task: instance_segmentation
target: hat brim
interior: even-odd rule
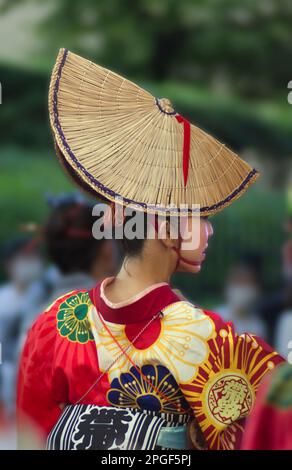
[[[182,167],[183,127],[172,115],[162,113],[152,95],[126,79],[66,50],[61,48],[52,75],[49,96],[50,121],[56,143],[63,157],[65,164],[78,185],[85,187],[90,194],[126,205],[131,205],[147,212],[162,214],[166,213],[183,215],[190,213],[208,216],[218,212],[240,197],[257,178],[259,174],[223,144],[196,126],[191,126],[189,174],[187,185],[184,184]]]

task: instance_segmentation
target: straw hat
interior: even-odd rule
[[[130,204],[147,212],[158,213],[182,214],[198,211],[192,205],[199,204],[201,214],[207,216],[218,212],[238,198],[257,177],[258,173],[223,144],[176,113],[169,99],[156,99],[149,93],[132,82],[65,49],[60,49],[52,74],[49,95],[50,120],[58,154],[66,169],[73,177],[75,181],[93,194],[111,201],[122,198],[119,202],[126,206]]]

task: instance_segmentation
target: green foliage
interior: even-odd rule
[[[216,136],[237,151],[246,148],[254,148],[260,156],[290,157],[292,150],[292,131],[291,106],[287,105],[287,86],[291,76],[292,47],[291,38],[292,4],[290,0],[171,0],[38,0],[50,8],[44,22],[35,25],[43,56],[32,58],[38,69],[41,61],[44,72],[32,72],[0,65],[0,78],[3,88],[3,103],[0,110],[1,144],[6,145],[0,152],[1,222],[0,242],[18,231],[21,223],[31,221],[42,223],[47,210],[43,194],[48,190],[58,192],[73,188],[56,163],[48,123],[47,101],[49,74],[59,47],[66,47],[76,52],[135,80],[158,97],[167,97],[171,99],[177,111]],[[263,272],[265,284],[272,287],[278,283],[280,268],[280,248],[283,237],[282,224],[284,217],[284,189],[278,192],[266,191],[254,187],[241,199],[214,219],[215,235],[211,241],[208,257],[200,275],[193,278],[178,275],[176,282],[194,300],[207,306],[212,304],[222,288],[228,268],[244,251],[257,251],[263,256],[264,266]],[[28,2],[33,4],[36,0],[1,0],[0,13]]]
[[[22,148],[9,146],[1,148],[0,172],[0,184],[1,192],[0,205],[1,221],[0,244],[15,234],[20,233],[21,225],[30,222],[42,224],[48,209],[45,199],[46,193],[51,192],[60,192],[73,189],[73,186],[63,173],[54,154],[53,147],[51,152],[26,150]]]
[[[35,72],[31,72],[16,68],[0,66],[0,79],[2,86],[2,102],[0,112],[1,145],[12,142],[29,147],[42,147],[47,146],[51,143],[48,119],[47,103],[48,89],[48,79],[47,75]]]
[[[40,35],[46,46],[44,53],[53,58],[58,47],[64,46],[128,75],[146,77],[151,80],[163,80],[170,77],[183,78],[190,81],[195,79],[205,84],[211,84],[222,77],[230,88],[246,96],[269,96],[287,85],[291,73],[290,66],[292,57],[291,34],[292,4],[290,0],[262,0],[258,2],[251,0],[132,0],[42,0],[42,3],[50,6],[50,11],[44,21],[38,27]],[[9,9],[20,3],[20,0],[2,0],[2,8]],[[33,3],[33,0],[21,0],[22,4],[26,2]]]

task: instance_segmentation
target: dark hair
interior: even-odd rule
[[[133,215],[125,217],[124,221],[123,228],[124,229],[126,223],[135,215],[139,214],[139,216],[143,222],[143,230],[142,234],[141,234],[143,238],[137,238],[129,239],[124,236],[121,241],[124,254],[130,257],[136,256],[140,255],[142,251],[147,237],[148,229],[148,223],[150,223],[147,217],[147,213],[139,211],[134,211]],[[155,229],[157,230],[159,221],[159,216],[154,214],[151,223],[155,225]],[[171,222],[171,217],[166,215],[165,221]]]
[[[147,218],[145,213],[139,212],[141,218],[142,216],[143,218],[143,238],[137,238],[129,239],[124,236],[121,240],[122,250],[123,248],[124,255],[130,257],[139,256],[141,253],[143,249],[145,242],[147,234]],[[124,220],[123,227],[123,231],[126,224],[130,219],[131,221],[132,216],[126,216]]]
[[[143,249],[145,243],[145,239],[141,239],[135,238],[131,240],[124,238],[121,241],[122,246],[124,254],[127,256],[131,257],[138,256],[140,255]]]
[[[98,255],[104,241],[93,238],[92,231],[93,218],[92,215],[92,205],[78,202],[68,202],[66,201],[61,203],[53,209],[48,219],[45,230],[45,236],[48,254],[51,259],[63,273],[71,273],[79,271],[89,273]]]

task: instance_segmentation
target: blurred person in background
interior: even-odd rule
[[[246,430],[243,439],[242,450],[292,450],[292,366],[289,364],[284,364],[276,368],[271,375],[267,377],[260,387],[253,410],[247,421]]]
[[[287,355],[288,347],[288,343],[292,338],[292,322],[291,318],[292,306],[292,241],[291,237],[292,231],[292,217],[289,217],[285,224],[285,230],[288,234],[288,238],[284,243],[281,250],[282,260],[282,280],[281,285],[276,292],[266,295],[264,299],[259,306],[259,313],[268,326],[268,331],[269,341],[282,351],[285,357]]]
[[[255,255],[246,255],[241,258],[239,262],[230,269],[226,282],[225,293],[225,304],[219,306],[216,310],[222,317],[226,321],[232,321],[238,333],[241,334],[247,331],[260,336],[266,340],[267,334],[266,327],[264,321],[257,317],[256,310],[256,306],[261,296],[260,265],[260,259]]]
[[[4,414],[6,418],[11,418],[14,412],[15,390],[15,373],[17,357],[16,353],[23,309],[30,295],[30,289],[35,280],[42,276],[43,270],[43,258],[39,249],[31,238],[25,237],[18,237],[6,243],[3,248],[2,253],[2,258],[7,280],[0,288],[0,338],[2,349],[2,363],[0,367],[0,396],[3,403]]]
[[[115,256],[115,249],[112,240],[97,240],[93,238],[92,231],[93,220],[92,213],[92,204],[83,202],[65,201],[55,207],[49,217],[45,229],[45,240],[49,258],[57,267],[61,275],[51,294],[52,300],[63,294],[69,290],[73,290],[79,288],[89,289],[98,281],[106,275],[112,275],[116,267]]]
[[[283,259],[283,274],[284,280],[283,305],[283,312],[279,318],[276,327],[275,345],[278,351],[286,358],[292,347],[292,237],[284,243],[282,251]],[[292,231],[292,217],[287,224],[287,229],[291,237]]]
[[[276,328],[275,341],[275,348],[280,352],[283,357],[287,357],[289,355],[289,351],[292,347],[292,309],[284,312],[280,317]]]
[[[23,339],[28,329],[42,308],[66,292],[79,288],[84,289],[90,289],[104,276],[113,274],[116,266],[116,249],[112,240],[96,240],[92,235],[92,209],[93,205],[79,195],[69,194],[63,194],[55,198],[51,197],[49,202],[52,208],[44,228],[43,237],[48,258],[51,263],[44,278],[39,280],[39,284],[46,284],[45,295],[42,300],[42,305],[38,305],[38,310],[26,308],[21,338]]]

